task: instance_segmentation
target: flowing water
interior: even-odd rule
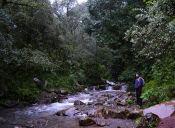
[[[104,92],[107,92],[112,91],[110,92],[119,91],[124,92],[126,91],[126,87],[122,87],[122,90],[113,90],[113,87],[111,86],[109,86],[105,89],[107,90],[99,91],[95,90],[95,88],[94,87],[92,91],[89,91],[87,87],[85,90],[85,92],[80,93],[76,95],[70,96],[66,99],[61,102],[57,102],[46,105],[45,104],[43,105],[34,104],[30,107],[20,108],[4,109],[3,112],[1,109],[0,116],[0,121],[2,121],[9,122],[13,124],[18,123],[23,123],[31,120],[36,119],[47,116],[52,115],[61,110],[62,110],[73,107],[74,106],[74,102],[75,100],[79,100],[87,104],[89,102],[93,102],[93,98],[92,96],[96,94]],[[114,84],[113,82],[112,85]]]

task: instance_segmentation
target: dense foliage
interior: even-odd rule
[[[141,12],[137,17],[139,22],[131,27],[126,33],[126,39],[128,39],[133,43],[134,51],[138,51],[136,56],[145,58],[146,62],[147,63],[151,62],[150,66],[150,70],[147,71],[148,75],[147,76],[149,75],[148,80],[152,80],[147,85],[144,90],[145,90],[143,97],[149,101],[148,106],[154,104],[158,103],[162,101],[167,100],[174,97],[175,76],[174,72],[175,66],[175,44],[174,39],[175,39],[174,35],[175,35],[174,31],[175,27],[175,1],[173,0],[159,0],[155,1],[153,0],[147,2],[147,7],[146,9],[141,11]],[[139,24],[140,21],[141,23],[144,21],[148,22],[145,25]]]
[[[33,81],[35,77],[42,81],[43,85],[47,80],[48,84],[48,87],[56,87],[72,91],[76,89],[76,84],[81,84],[90,85],[99,83],[101,78],[101,72],[106,72],[102,65],[96,63],[96,58],[95,42],[93,38],[84,33],[84,26],[82,23],[82,18],[87,12],[85,4],[79,5],[76,1],[68,0],[56,1],[51,5],[50,1],[46,0],[3,0],[0,4],[1,5],[0,14],[0,57],[1,61],[0,66],[1,67],[0,74],[0,88],[1,98],[24,100],[31,101],[35,101],[39,97],[40,91]],[[93,68],[89,71],[89,67]]]

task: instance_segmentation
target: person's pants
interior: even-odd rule
[[[140,106],[142,106],[142,99],[140,98],[141,96],[142,91],[142,87],[138,88],[136,88],[136,92],[137,104]]]

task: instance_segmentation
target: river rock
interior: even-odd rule
[[[115,106],[126,106],[128,104],[125,99],[118,98],[114,100],[114,102]]]
[[[135,92],[128,92],[127,95],[130,96],[135,97],[136,93],[135,95]]]
[[[105,104],[105,100],[106,102],[108,98],[106,97],[100,97],[102,98],[98,98],[97,101],[94,101],[95,105],[101,105]]]
[[[66,109],[64,110],[59,111],[55,114],[58,116],[68,116],[65,114],[68,109]]]
[[[44,86],[43,85],[42,81],[35,77],[36,78],[33,78],[34,83],[35,83],[40,90],[42,90]]]
[[[128,117],[128,119],[136,119],[142,116],[143,114],[143,110],[141,109],[137,109],[139,110],[134,110],[129,112]]]
[[[90,126],[95,124],[97,123],[93,120],[87,117],[79,119],[79,125],[82,126]]]
[[[156,115],[152,113],[147,113],[146,115],[141,118],[140,122],[136,128],[146,128],[150,127],[150,126],[154,128],[155,127],[156,128],[158,125],[160,121],[160,118]]]
[[[98,109],[94,112],[94,117],[99,118],[103,118],[103,110],[104,108],[103,107]]]
[[[126,106],[127,104],[127,102],[126,101],[123,101],[115,103],[120,106]]]
[[[82,92],[84,89],[78,82],[76,85],[77,89],[75,89],[79,92]]]
[[[60,95],[57,95],[57,94],[53,92],[49,93],[44,91],[40,93],[42,94],[41,95],[38,101],[36,102],[39,104],[47,104],[58,101],[62,98],[58,96]]]
[[[63,95],[68,95],[70,93],[68,91],[64,90],[60,90],[60,93]]]
[[[125,109],[126,110],[116,110],[118,111],[114,110],[109,110],[108,115],[110,117],[115,118],[126,119],[127,117],[127,113],[128,115],[129,111]]]
[[[109,93],[105,93],[107,94],[103,94],[102,96],[107,97],[109,99],[115,97]]]
[[[114,104],[114,101],[112,100],[108,100],[107,103],[109,105]]]
[[[79,113],[81,113],[77,110],[76,109],[74,106],[73,108],[65,109],[57,112],[56,115],[59,116],[67,116],[72,117],[78,114]]]
[[[161,118],[162,119],[168,117],[175,116],[175,100],[171,100],[171,101],[164,102],[160,104],[155,105],[146,109],[144,109],[143,114],[146,115],[148,113],[152,113],[158,115],[160,119]]]
[[[77,100],[75,102],[74,100],[74,105],[84,105],[86,104],[81,101]]]
[[[90,90],[99,90],[99,86],[91,86],[87,88]]]
[[[51,89],[46,90],[51,93],[53,92],[57,94],[61,94],[61,91],[60,90],[55,88],[51,88]]]
[[[129,112],[127,109],[123,108],[112,109],[104,108],[102,113],[104,118],[106,119],[109,118],[115,118],[126,119]]]
[[[119,97],[123,100],[127,100],[129,97],[130,99],[130,97],[128,93],[125,93]]]
[[[105,103],[101,101],[102,102],[96,102],[95,105],[103,105]]]
[[[89,110],[87,113],[88,116],[91,117],[95,117],[95,114],[96,110],[92,109],[93,110]]]

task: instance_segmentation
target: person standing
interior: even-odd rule
[[[136,74],[135,86],[136,92],[137,103],[140,107],[141,109],[142,105],[142,101],[141,97],[142,89],[144,83],[143,82],[143,78],[140,77],[140,73],[138,71]]]

